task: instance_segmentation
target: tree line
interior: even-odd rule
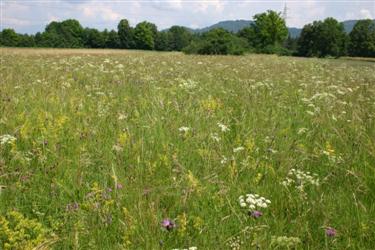
[[[43,32],[39,32],[34,35],[18,34],[12,29],[3,29],[0,35],[0,46],[15,47],[39,47],[62,48],[98,48],[131,49],[170,51],[183,51],[189,54],[230,54],[239,55],[250,52],[313,57],[339,57],[344,55],[366,57],[375,57],[375,23],[370,19],[358,21],[350,33],[346,33],[342,24],[333,18],[328,18],[323,21],[315,21],[304,26],[299,38],[291,38],[288,34],[288,29],[280,13],[271,10],[258,14],[253,17],[254,23],[236,33],[232,33],[220,28],[211,30],[201,34],[192,32],[187,28],[179,26],[172,26],[169,30],[159,31],[156,25],[146,21],[139,23],[134,27],[130,26],[128,20],[123,19],[118,23],[117,30],[106,30],[102,31],[92,28],[83,28],[78,20],[70,19],[60,22],[54,21],[48,24]]]

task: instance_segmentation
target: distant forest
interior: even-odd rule
[[[245,53],[260,53],[314,57],[338,57],[342,56],[375,57],[375,21],[368,19],[351,22],[350,33],[345,25],[332,18],[328,18],[322,21],[316,21],[306,25],[300,31],[294,28],[288,29],[280,13],[269,10],[269,11],[255,15],[252,21],[240,21],[242,26],[234,32],[219,26],[213,26],[198,31],[179,26],[173,26],[167,30],[159,31],[156,25],[146,21],[139,23],[134,27],[130,26],[128,20],[123,19],[118,23],[117,30],[106,30],[102,31],[92,28],[83,28],[79,21],[71,19],[60,22],[54,21],[48,24],[43,32],[39,32],[34,35],[18,34],[12,29],[3,29],[0,34],[0,46],[7,47],[35,47],[58,48],[97,48],[130,49],[169,51],[182,51],[189,54],[211,54],[215,55],[224,54],[241,55]],[[248,22],[247,26],[242,24]]]

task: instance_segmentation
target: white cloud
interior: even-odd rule
[[[139,22],[146,20],[154,23],[158,26],[159,30],[167,28],[173,25],[180,25],[197,28],[208,26],[220,21],[226,20],[251,19],[256,14],[270,9],[282,12],[286,1],[289,9],[287,22],[288,26],[300,27],[315,20],[321,20],[327,17],[333,17],[341,21],[349,19],[371,18],[375,17],[373,2],[363,1],[309,0],[305,1],[287,0],[283,1],[267,0],[200,0],[144,0],[140,1],[132,0],[82,0],[78,1],[72,0],[58,0],[41,2],[35,1],[10,2],[0,0],[3,16],[2,27],[10,27],[19,32],[31,32],[42,31],[47,24],[53,20],[76,19],[80,21],[83,26],[95,28],[102,30],[105,28],[116,29],[119,19],[127,18],[133,27]]]
[[[222,13],[224,9],[224,2],[219,0],[213,0],[209,1],[206,1],[196,2],[196,8],[191,9],[195,12],[199,12],[206,13],[211,12]]]
[[[105,4],[84,4],[84,3],[78,8],[80,8],[82,12],[84,17],[97,20],[98,18],[105,21],[117,21],[121,19],[121,14],[115,11],[110,7],[109,7]]]
[[[360,12],[360,17],[364,19],[372,19],[373,17],[371,13],[368,9],[361,9]]]

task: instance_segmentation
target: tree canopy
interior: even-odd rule
[[[100,30],[92,28],[83,28],[78,20],[70,19],[59,22],[54,21],[49,23],[43,32],[39,32],[34,35],[18,34],[12,29],[3,29],[0,33],[0,46],[19,47],[43,47],[66,48],[101,48],[134,49],[169,51],[182,51],[186,53],[209,54],[242,54],[246,52],[265,53],[283,55],[294,55],[312,57],[324,57],[328,56],[337,57],[344,55],[367,57],[375,57],[375,24],[373,20],[361,20],[357,22],[349,35],[345,33],[343,25],[333,18],[328,18],[323,21],[315,21],[304,26],[299,37],[295,38],[290,37],[284,20],[278,12],[269,10],[253,17],[254,21],[237,33],[232,33],[220,28],[201,33],[193,33],[190,29],[176,25],[166,30],[158,31],[157,26],[152,23],[144,21],[132,27],[127,19],[120,20],[117,26],[117,30]]]
[[[284,42],[288,35],[288,30],[284,20],[281,16],[281,14],[271,10],[268,10],[267,12],[255,15],[254,18],[254,22],[252,25],[254,35],[253,36],[254,41],[254,45],[260,47],[265,47],[270,45],[275,46],[280,44]]]
[[[327,18],[323,21],[316,21],[311,24],[305,25],[302,30],[300,37],[298,41],[298,53],[303,56],[311,56],[322,57],[329,56],[338,57],[344,55],[346,51],[346,36],[343,25],[333,18]]]
[[[353,56],[370,57],[375,57],[375,23],[369,19],[361,20],[356,23],[349,35],[350,40],[348,48],[349,55]]]

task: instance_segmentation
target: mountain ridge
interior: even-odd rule
[[[251,20],[237,19],[239,20],[226,20],[218,22],[212,25],[201,28],[193,29],[194,28],[184,27],[194,33],[202,33],[206,32],[215,28],[222,28],[230,32],[234,32],[235,33],[244,28],[251,25],[254,22]],[[354,26],[359,20],[346,20],[341,22],[344,26],[345,31],[348,33],[352,30]],[[288,26],[288,30],[291,37],[295,38],[299,36],[303,28],[289,27]],[[375,23],[375,19],[371,20]]]

